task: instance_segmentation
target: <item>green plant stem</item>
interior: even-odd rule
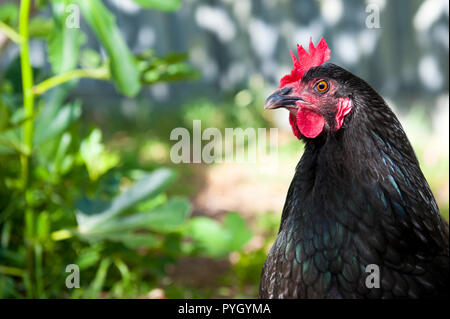
[[[22,39],[20,43],[20,57],[23,92],[23,101],[25,112],[25,117],[32,119],[24,123],[23,139],[23,143],[28,152],[21,154],[21,176],[22,186],[24,191],[26,204],[25,217],[25,228],[26,230],[24,239],[27,250],[27,273],[26,275],[27,297],[34,297],[34,287],[33,283],[34,279],[34,215],[32,207],[33,198],[31,193],[27,191],[29,172],[30,158],[32,154],[32,148],[34,124],[34,97],[32,92],[33,84],[33,71],[30,63],[29,40],[29,19],[31,0],[23,0],[20,2],[19,21],[19,32]]]
[[[0,274],[12,276],[22,277],[24,276],[26,272],[22,269],[8,266],[0,265]]]
[[[35,277],[35,266],[34,268],[35,262],[34,235],[34,228],[35,222],[34,217],[34,213],[31,207],[28,207],[25,212],[25,234],[24,234],[26,249],[26,254],[27,276],[28,280],[27,293],[28,298],[35,298],[35,287],[34,283]],[[29,205],[30,198],[26,198],[27,205]]]
[[[12,28],[6,24],[4,22],[0,21],[0,31],[3,33],[10,39],[14,42],[20,44],[22,41],[22,36],[18,33]]]
[[[37,297],[40,298],[46,298],[46,296],[44,290],[43,268],[43,249],[42,244],[38,244],[40,243],[34,245],[35,262],[36,274],[36,287]]]
[[[54,76],[36,85],[33,89],[33,95],[40,95],[44,93],[50,89],[54,87],[62,84],[71,80],[82,78],[89,78],[101,80],[106,80],[110,79],[110,75],[108,69],[105,67],[95,69],[80,69],[69,71],[65,73]]]
[[[23,91],[23,100],[25,112],[25,117],[32,118],[34,114],[34,97],[32,92],[33,84],[33,71],[30,63],[29,48],[29,32],[28,25],[30,6],[31,0],[23,0],[20,2],[19,23],[19,32],[22,39],[20,46],[20,53],[21,67]],[[31,155],[33,137],[34,121],[28,121],[24,123],[24,128],[23,143],[29,152],[29,155],[21,154],[22,174],[22,185],[25,190],[28,182],[29,166],[29,159]]]

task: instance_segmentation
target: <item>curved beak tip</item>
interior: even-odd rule
[[[264,109],[274,109],[278,107],[279,107],[281,106],[276,106],[276,101],[274,101],[271,97],[271,96],[267,99],[266,100],[264,105]]]
[[[264,106],[264,109],[276,109],[282,107],[290,108],[295,107],[296,107],[296,102],[300,100],[302,100],[302,98],[294,96],[289,95],[290,92],[291,94],[292,88],[288,87],[287,87],[276,91],[266,99]]]

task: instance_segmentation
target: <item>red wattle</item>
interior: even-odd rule
[[[297,121],[296,118],[295,113],[294,115],[291,111],[289,114],[289,121],[293,132],[295,136],[299,139],[301,138],[300,132],[297,126],[296,121]]]
[[[298,111],[297,116],[297,125],[302,135],[308,138],[314,138],[318,136],[322,132],[325,123],[325,119],[319,114],[309,109],[303,108]]]

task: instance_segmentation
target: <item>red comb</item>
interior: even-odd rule
[[[318,66],[329,60],[331,51],[329,49],[323,37],[319,42],[315,48],[311,36],[309,46],[309,53],[305,51],[305,50],[302,46],[297,44],[298,60],[290,49],[290,52],[294,65],[291,73],[283,77],[280,81],[280,88],[288,84],[299,80],[310,68]]]

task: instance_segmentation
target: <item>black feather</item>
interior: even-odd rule
[[[398,119],[377,92],[361,79],[334,64],[327,64],[309,70],[301,80],[307,82],[317,78],[328,78],[337,81],[340,85],[335,97],[351,97],[354,109],[346,116],[342,128],[335,133],[324,132],[315,139],[305,139],[306,146],[289,189],[282,215],[279,234],[266,260],[261,277],[260,298],[428,298],[449,296],[449,225],[442,219],[430,188],[420,169],[418,161]],[[367,275],[365,269],[370,263],[380,266],[380,288],[367,288],[365,282]]]

